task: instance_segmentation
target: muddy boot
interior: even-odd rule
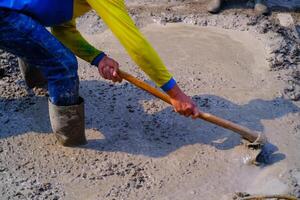
[[[214,14],[219,12],[221,8],[222,4],[224,0],[211,0],[207,7],[207,11]]]
[[[47,81],[42,74],[38,69],[32,66],[30,66],[23,61],[19,58],[18,57],[18,62],[20,69],[22,75],[25,81],[27,86],[30,88],[38,87],[42,87],[46,86],[47,82]]]
[[[75,146],[87,144],[87,141],[85,136],[84,107],[84,101],[81,97],[78,105],[66,106],[57,106],[53,104],[49,101],[49,113],[52,129],[56,137],[60,143],[64,146]]]
[[[264,0],[255,0],[255,5],[254,10],[255,10],[257,14],[262,15],[267,15],[269,13],[269,9],[268,9],[267,5],[266,5]]]

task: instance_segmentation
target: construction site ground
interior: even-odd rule
[[[32,90],[27,88],[18,68],[16,58],[12,55],[0,50],[0,200],[26,199],[99,200],[232,200],[237,192],[255,195],[287,194],[300,198],[300,47],[299,42],[300,16],[297,10],[300,6],[298,1],[267,1],[273,13],[268,16],[257,16],[251,8],[252,2],[227,2],[221,13],[217,15],[208,14],[205,9],[209,0],[172,0],[128,0],[127,5],[131,16],[161,57],[181,88],[195,100],[200,110],[211,113],[265,134],[269,140],[268,149],[269,155],[260,166],[246,164],[249,158],[248,151],[239,135],[204,121],[188,119],[175,113],[170,106],[126,82],[114,84],[100,77],[97,69],[79,58],[80,94],[85,100],[87,145],[75,148],[62,147],[57,142],[52,132],[49,120],[47,94],[39,89]],[[131,60],[123,48],[102,21],[93,11],[78,20],[78,27],[86,39],[96,47],[104,51],[120,63],[121,69],[153,85],[149,79]]]

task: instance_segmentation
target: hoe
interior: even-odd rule
[[[257,165],[263,162],[264,157],[266,153],[264,146],[267,142],[267,138],[263,133],[259,133],[242,126],[216,116],[205,112],[200,112],[197,118],[204,120],[230,130],[241,135],[243,139],[248,140],[246,141],[251,142],[246,145],[252,150],[253,150],[248,161],[248,163],[256,164]],[[118,74],[124,79],[136,86],[142,89],[156,97],[164,101],[169,104],[171,104],[170,97],[164,93],[157,89],[142,81],[127,73],[123,71],[119,70]]]

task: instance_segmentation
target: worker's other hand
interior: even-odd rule
[[[114,82],[121,82],[122,80],[122,79],[118,74],[119,66],[118,62],[117,62],[111,58],[110,58],[107,56],[105,56],[100,62],[98,66],[98,70],[100,75],[104,78],[110,80],[112,80]]]
[[[192,117],[193,119],[197,118],[197,116],[199,113],[199,111],[196,105],[192,100],[191,98],[181,91],[179,87],[176,85],[166,93],[170,96],[172,105],[173,105],[175,111],[182,115],[186,116],[187,117]]]

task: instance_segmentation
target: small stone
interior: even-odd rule
[[[300,94],[299,94],[294,93],[290,95],[290,99],[294,101],[299,101],[300,99]]]
[[[277,14],[277,19],[279,20],[280,24],[281,25],[285,27],[290,27],[294,25],[294,21],[293,18],[290,13],[281,13]]]
[[[290,85],[288,86],[284,89],[285,94],[286,93],[291,92],[295,90],[295,87],[292,85]]]
[[[7,168],[3,167],[0,167],[0,173],[3,172],[7,171]]]
[[[194,191],[193,189],[191,192],[192,195],[195,195],[196,193],[195,189]]]
[[[142,187],[143,187],[141,184],[137,184],[135,188],[138,189]]]

